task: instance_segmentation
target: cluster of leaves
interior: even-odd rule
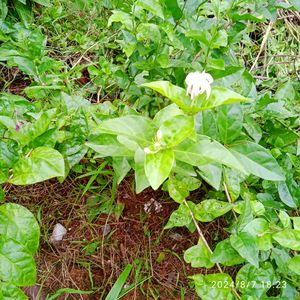
[[[134,171],[136,193],[150,186],[154,189],[161,187],[180,205],[172,214],[165,228],[185,226],[193,232],[196,228],[195,222],[210,222],[223,215],[230,225],[227,229],[229,236],[211,249],[203,239],[186,251],[183,258],[194,267],[219,268],[243,264],[234,281],[227,273],[191,276],[200,299],[233,299],[241,294],[244,299],[273,299],[267,292],[274,290],[276,299],[297,299],[299,284],[300,218],[295,211],[300,204],[300,152],[299,83],[287,78],[275,85],[275,79],[258,86],[247,65],[240,59],[241,46],[245,46],[243,56],[248,56],[256,26],[268,21],[277,22],[277,9],[299,9],[298,2],[256,1],[178,1],[174,0],[118,1],[65,1],[40,10],[39,26],[34,25],[28,3],[18,0],[2,4],[0,34],[0,60],[7,69],[17,68],[31,83],[24,91],[24,97],[4,92],[0,94],[0,182],[21,185],[31,184],[56,177],[63,181],[71,169],[77,172],[85,171],[80,162],[84,157],[95,162],[88,187],[109,163],[114,171],[115,185],[119,184],[130,171]],[[201,95],[191,101],[184,88],[184,78],[189,70],[209,71],[214,80],[210,97]],[[205,182],[213,188],[198,202],[187,201],[191,191],[198,189]],[[89,80],[83,86],[80,80],[86,72]],[[34,1],[48,7],[48,1]],[[65,15],[65,8],[71,8],[71,15]],[[80,19],[74,19],[75,12],[82,14]],[[2,90],[7,91],[11,83],[7,82]],[[73,28],[77,22],[79,32],[75,34]],[[13,4],[15,9],[8,12],[8,7]],[[22,22],[16,23],[16,12]],[[58,47],[63,53],[55,56]]]

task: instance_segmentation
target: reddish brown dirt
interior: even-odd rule
[[[170,213],[179,206],[161,191],[155,192],[149,189],[136,196],[131,190],[131,181],[125,181],[117,188],[116,202],[125,204],[124,210],[118,221],[113,215],[101,214],[90,223],[87,218],[85,205],[88,196],[80,197],[78,183],[69,180],[61,185],[55,181],[51,181],[26,187],[10,187],[6,200],[20,203],[27,207],[36,214],[40,210],[42,227],[41,248],[37,258],[38,263],[39,285],[29,291],[30,299],[44,299],[35,296],[38,292],[46,294],[52,294],[60,288],[66,287],[88,291],[93,290],[93,294],[85,295],[79,295],[65,294],[57,299],[104,299],[106,295],[122,271],[129,262],[133,265],[133,269],[126,283],[129,284],[146,279],[122,299],[160,299],[164,300],[181,299],[180,292],[181,287],[185,292],[185,299],[196,299],[193,289],[189,289],[189,284],[187,276],[197,273],[206,273],[217,272],[217,269],[195,269],[184,262],[183,255],[184,251],[198,242],[198,233],[191,233],[184,228],[163,231],[163,227],[167,223]],[[206,224],[200,224],[207,239],[212,246],[216,243],[215,238],[225,238],[227,235],[223,228],[228,224],[222,219]],[[55,245],[51,245],[48,241],[54,225],[59,222],[69,230],[63,241]],[[161,211],[156,213],[153,207],[149,214],[144,211],[144,206],[152,198],[162,205]],[[87,254],[82,250],[86,245],[99,240],[99,246],[94,253]],[[110,232],[103,237],[103,229],[106,223],[110,225]],[[139,264],[141,268],[139,278],[134,277]],[[228,270],[232,274],[233,270]]]

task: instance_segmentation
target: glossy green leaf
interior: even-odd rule
[[[209,163],[218,163],[223,164],[230,167],[238,170],[244,173],[246,172],[244,168],[238,160],[233,156],[229,150],[228,150],[218,142],[213,140],[208,137],[198,135],[198,141],[194,142],[190,140],[186,140],[175,148],[175,154],[177,159],[186,163],[190,164],[194,166],[198,166],[205,165]]]
[[[269,288],[275,283],[276,279],[274,270],[270,262],[266,262],[261,265],[259,269],[249,264],[242,267],[239,271],[236,277],[236,285],[239,291],[246,294],[252,295],[258,297],[255,299],[260,299]]]
[[[226,273],[217,273],[213,274],[205,275],[200,274],[194,275],[189,277],[194,281],[197,294],[202,300],[223,299],[233,299],[233,295],[231,293],[231,288],[233,284],[232,278]]]
[[[175,178],[169,178],[167,182],[166,183],[166,187],[170,197],[178,203],[182,203],[189,195],[190,194],[188,188],[187,190],[187,186],[182,181],[178,180]]]
[[[17,133],[15,128],[11,133],[11,137],[18,141],[22,146],[28,145],[29,143],[43,134],[47,131],[52,120],[56,115],[56,109],[54,108],[55,109],[50,109],[41,113],[35,121],[25,126],[21,126],[20,130]]]
[[[115,22],[119,22],[123,24],[125,28],[131,31],[133,28],[133,21],[131,17],[128,13],[118,10],[112,10],[112,15],[109,17],[108,22],[108,27],[112,25],[111,24]]]
[[[142,84],[142,86],[150,88],[158,92],[171,100],[186,112],[190,112],[194,113],[198,112],[219,106],[223,104],[226,104],[242,102],[247,102],[252,101],[226,88],[220,87],[213,87],[209,98],[207,100],[204,94],[198,96],[194,102],[194,105],[192,105],[192,101],[190,97],[186,95],[186,91],[182,88],[174,85],[167,81],[156,81],[153,82]]]
[[[96,157],[105,157],[109,156],[114,157],[133,156],[134,152],[129,149],[119,142],[116,136],[108,134],[101,134],[97,136],[90,139],[90,140],[85,144],[96,152]]]
[[[18,153],[18,143],[13,140],[0,140],[0,167],[3,168],[11,168],[18,159],[19,154]]]
[[[184,114],[182,110],[178,108],[178,106],[174,103],[172,104],[171,104],[158,111],[153,120],[157,127],[161,126],[165,121],[171,120],[175,117],[179,115],[183,115]]]
[[[24,207],[20,205],[11,203],[6,203],[0,206],[0,236],[5,236],[13,239],[23,245],[24,245],[28,252],[34,255],[38,249],[39,244],[40,232],[39,226],[33,214],[28,210]]]
[[[128,264],[122,272],[115,283],[106,297],[105,300],[113,300],[118,299],[118,298],[123,287],[132,269],[132,265],[130,264]]]
[[[243,115],[241,106],[237,104],[233,105],[224,105],[219,107],[217,111],[217,122],[219,134],[221,141],[225,144],[230,144],[236,139],[240,137],[243,124]]]
[[[291,260],[288,261],[288,268],[298,275],[300,275],[300,255],[296,255],[298,256],[294,256]]]
[[[245,260],[244,258],[240,256],[238,252],[231,246],[229,238],[224,240],[218,243],[211,257],[211,261],[216,262],[214,263],[219,263],[225,266],[231,266],[240,264],[244,262]]]
[[[300,188],[294,180],[288,174],[286,182],[280,181],[278,184],[278,193],[281,201],[286,205],[290,207],[295,208],[300,204]]]
[[[243,174],[235,170],[225,167],[224,170],[224,178],[226,185],[227,188],[231,198],[233,201],[237,200],[240,195],[240,186],[246,176]]]
[[[190,208],[187,207],[184,203],[180,205],[178,209],[173,212],[172,213],[167,223],[164,228],[165,229],[170,229],[174,227],[178,227],[187,226],[192,222],[191,210],[193,210],[195,206],[196,205],[192,202],[189,201],[187,202]]]
[[[114,135],[123,135],[139,143],[143,147],[147,146],[152,140],[157,130],[154,126],[150,119],[141,116],[133,115],[128,115],[123,117],[111,119],[106,120],[101,123],[101,125],[94,130],[94,133],[106,133]]]
[[[165,149],[155,153],[146,154],[144,166],[146,175],[152,188],[155,190],[166,180],[170,173],[173,167],[175,160],[175,158],[173,150],[169,149]]]
[[[31,254],[27,250],[24,246],[17,242],[12,239],[2,236],[0,239],[0,280],[6,282],[12,283],[16,285],[22,286],[31,285],[35,283],[36,279],[36,269],[35,262]]]
[[[230,203],[217,200],[213,199],[207,199],[209,200],[204,200],[200,203],[196,205],[195,210],[195,218],[200,221],[203,222],[209,222],[226,213],[232,209],[233,205]]]
[[[167,120],[160,126],[159,130],[162,135],[161,142],[161,144],[165,147],[173,147],[177,145],[189,137],[195,136],[194,124],[194,120],[192,116],[182,115],[179,115],[175,116],[171,119]]]
[[[163,19],[164,19],[164,16],[162,7],[159,1],[157,0],[138,0],[136,4],[137,5],[142,8]]]
[[[64,160],[62,156],[58,151],[51,148],[45,147],[38,147],[33,150],[28,157],[20,159],[13,169],[13,178],[9,182],[16,185],[24,185],[31,184],[39,182],[55,177],[64,176],[65,172],[64,165]]]
[[[231,245],[239,254],[242,257],[249,262],[249,263],[258,268],[259,267],[259,263],[258,254],[259,252],[256,246],[254,238],[248,233],[246,232],[242,232],[239,234],[232,234],[230,237],[230,241]]]
[[[145,154],[143,150],[139,148],[138,148],[135,153],[134,159],[135,163],[134,169],[135,171],[135,183],[136,193],[140,193],[142,191],[146,188],[150,186],[149,182],[145,173],[144,165],[145,161]]]
[[[284,180],[284,175],[281,169],[278,164],[274,158],[269,152],[268,150],[261,146],[252,142],[244,141],[230,147],[232,153],[239,161],[244,167],[247,171],[261,178],[269,180],[279,181]]]
[[[249,116],[245,116],[245,122],[243,125],[247,132],[254,140],[258,144],[262,137],[262,131],[259,125],[253,118]]]
[[[220,188],[221,181],[222,177],[222,166],[218,164],[214,163],[211,163],[209,164],[198,166],[199,170],[199,172],[198,172],[203,179],[209,184],[217,190],[221,189]]]
[[[260,250],[267,251],[273,248],[272,241],[272,237],[270,231],[269,224],[265,219],[261,218],[256,218],[247,224],[243,229],[243,231],[249,233],[254,239],[258,249]]]
[[[13,284],[1,282],[0,285],[0,299],[3,300],[28,300],[28,298],[23,292],[23,291],[14,285]]]
[[[128,161],[125,157],[119,158],[121,157],[116,157],[114,158],[113,159],[113,166],[115,174],[117,178],[117,183],[120,184],[121,182],[127,174],[130,171],[131,167]]]
[[[175,21],[179,20],[182,16],[183,15],[182,11],[179,6],[177,0],[166,0],[165,3],[167,7],[170,11]]]
[[[209,250],[202,240],[199,240],[198,244],[187,249],[184,254],[184,260],[188,263],[190,263],[193,268],[199,268],[201,267],[210,268],[214,266],[214,262],[210,261],[211,254]]]
[[[283,230],[278,232],[272,235],[272,238],[282,246],[286,248],[289,248],[293,250],[300,250],[300,231],[293,229],[285,229]]]

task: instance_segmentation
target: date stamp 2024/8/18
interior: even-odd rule
[[[277,282],[271,281],[256,281],[252,280],[254,281],[237,281],[236,283],[232,282],[224,281],[214,281],[210,282],[212,283],[211,287],[214,288],[235,288],[235,287],[244,289],[245,288],[261,288],[265,289],[266,288],[272,288],[270,287],[274,286],[277,288],[286,288],[287,284],[287,282],[283,280],[284,281],[275,281]]]

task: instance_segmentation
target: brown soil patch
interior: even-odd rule
[[[199,273],[206,273],[219,272],[214,268],[209,270],[205,269],[196,269],[185,263],[183,259],[184,251],[198,242],[198,233],[191,233],[184,228],[163,231],[163,227],[167,222],[170,214],[179,206],[161,191],[156,192],[148,189],[138,195],[132,192],[132,186],[130,181],[125,181],[118,187],[115,202],[124,204],[124,211],[118,220],[111,214],[101,214],[91,222],[87,219],[87,212],[86,203],[88,196],[80,197],[82,189],[79,183],[69,179],[61,185],[54,180],[26,187],[11,186],[7,194],[6,201],[18,202],[28,208],[39,217],[41,228],[41,248],[37,257],[38,271],[38,285],[28,291],[31,299],[44,299],[43,295],[52,294],[61,288],[71,288],[94,292],[88,295],[64,294],[57,299],[104,299],[122,271],[129,262],[134,266],[126,284],[136,283],[136,287],[122,299],[160,299],[164,300],[181,299],[180,292],[184,291],[186,299],[197,299],[194,290],[189,288],[188,275]],[[216,238],[225,238],[227,235],[223,228],[227,226],[226,222],[221,218],[212,223],[200,224],[210,244],[214,246]],[[68,232],[62,242],[53,245],[48,242],[54,225],[59,222],[67,228]],[[161,204],[160,212],[155,212],[155,206],[151,207],[150,213],[146,213],[144,205],[154,200]],[[92,243],[96,243],[95,251],[86,252],[86,247]],[[234,270],[226,270],[233,274]]]

